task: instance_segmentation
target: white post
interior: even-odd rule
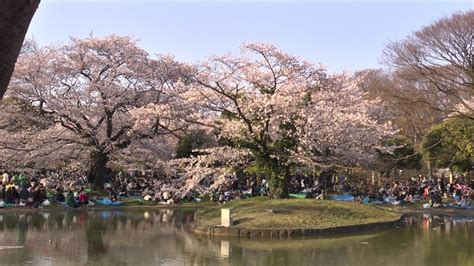
[[[221,225],[224,227],[228,227],[232,226],[232,222],[231,209],[229,208],[222,208],[221,211]]]

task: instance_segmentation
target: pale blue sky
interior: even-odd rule
[[[42,0],[29,29],[28,36],[33,36],[41,45],[65,43],[69,37],[84,37],[93,32],[93,36],[103,36],[109,34],[131,35],[140,40],[138,45],[152,54],[158,53],[171,54],[181,61],[196,62],[211,54],[221,54],[228,51],[237,52],[241,42],[264,42],[271,43],[289,53],[326,66],[331,71],[355,70],[380,67],[379,60],[384,47],[390,40],[398,40],[443,16],[462,10],[474,9],[474,0],[419,1],[294,1],[246,0],[240,1],[222,0],[207,1],[189,0],[168,1],[160,0]]]

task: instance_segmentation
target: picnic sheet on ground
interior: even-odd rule
[[[307,193],[290,193],[289,196],[291,198],[306,198]]]
[[[104,198],[102,199],[98,199],[97,202],[98,204],[110,206],[119,206],[123,204],[123,202],[121,201],[115,201],[115,202],[111,200],[108,198]]]
[[[354,199],[354,197],[352,195],[348,194],[338,194],[334,195],[330,195],[329,198],[330,200],[343,201],[353,201]]]

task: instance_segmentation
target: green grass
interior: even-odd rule
[[[350,202],[324,201],[309,199],[289,199],[275,200],[262,197],[258,197],[244,200],[235,200],[223,205],[211,207],[198,211],[197,216],[198,223],[202,225],[215,226],[220,224],[220,208],[232,208],[232,214],[235,226],[239,228],[286,228],[302,229],[307,228],[327,228],[352,225],[391,221],[397,220],[400,215],[387,209],[369,205],[364,205]]]
[[[154,201],[147,201],[134,198],[123,198],[120,200],[122,200],[125,206],[153,206],[158,205],[158,203]]]

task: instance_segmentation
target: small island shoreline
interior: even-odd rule
[[[348,234],[382,230],[394,228],[402,224],[403,220],[406,215],[402,215],[397,219],[392,221],[353,225],[324,228],[306,228],[302,229],[294,228],[278,228],[256,229],[230,227],[214,226],[206,226],[195,224],[192,227],[192,231],[197,234],[204,234],[210,237],[220,236],[243,237],[251,238],[280,237],[278,238],[301,236],[327,236],[343,234]]]
[[[233,237],[255,238],[278,237],[283,238],[297,236],[326,236],[357,233],[390,229],[403,225],[405,218],[411,215],[420,215],[425,214],[458,217],[474,217],[474,210],[447,209],[424,209],[412,207],[393,207],[373,205],[362,205],[350,202],[319,201],[301,200],[269,200],[255,199],[250,201],[246,200],[202,209],[196,213],[196,219],[192,226],[192,231],[197,234],[206,235],[210,237],[228,236]],[[228,227],[220,226],[220,208],[230,208],[235,210],[233,226]],[[322,214],[314,214],[318,211]]]

